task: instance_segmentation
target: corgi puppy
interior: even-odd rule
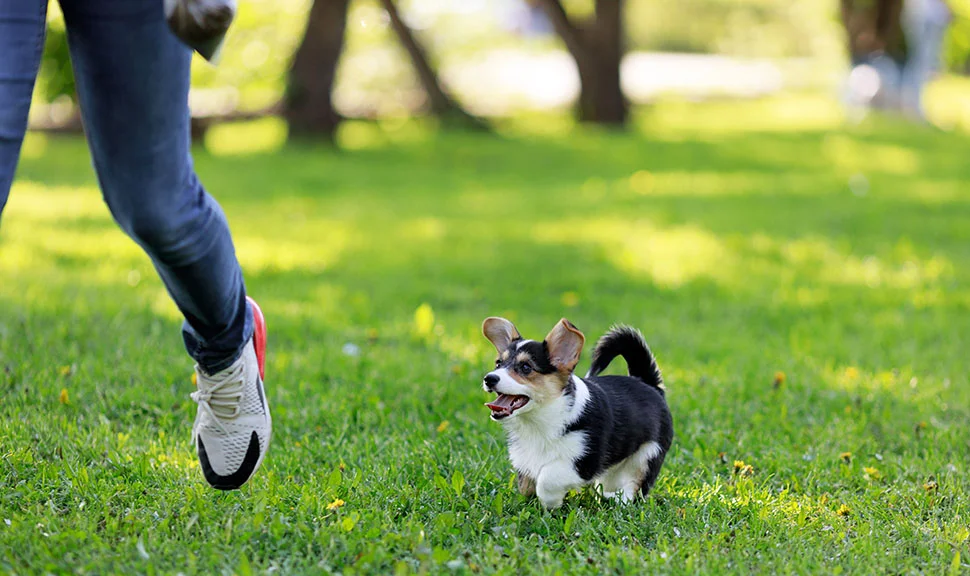
[[[599,487],[604,495],[630,501],[639,494],[646,495],[654,483],[673,440],[673,421],[666,402],[663,379],[651,351],[638,330],[624,326],[614,327],[597,342],[588,374],[583,379],[574,374],[586,338],[565,318],[555,325],[543,341],[523,339],[514,325],[504,318],[490,317],[483,322],[483,334],[499,351],[494,370],[485,375],[483,383],[485,390],[498,396],[487,404],[492,419],[503,424],[507,437],[510,460],[517,473],[518,491],[527,496],[535,495],[546,509],[558,508],[569,491],[591,483]],[[628,364],[629,376],[599,376],[616,356],[622,356]]]

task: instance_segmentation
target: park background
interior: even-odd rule
[[[586,1],[243,1],[218,67],[196,61],[191,98],[197,171],[228,213],[250,292],[262,303],[269,324],[268,395],[274,410],[274,446],[260,474],[241,491],[225,495],[206,488],[190,445],[192,369],[179,344],[178,315],[146,257],[114,225],[101,200],[80,129],[62,20],[52,3],[47,46],[22,158],[0,233],[0,570],[12,573],[813,573],[970,573],[968,334],[970,330],[970,142],[970,2],[955,1],[938,74],[927,87],[925,123],[863,105],[846,90],[852,42],[836,3],[817,0]],[[514,493],[501,431],[487,416],[479,380],[493,360],[479,324],[486,315],[509,316],[526,336],[539,337],[565,315],[593,341],[616,321],[639,327],[661,360],[678,435],[652,497],[631,507],[599,500],[590,490],[570,496],[562,510],[549,513]],[[854,8],[871,14],[888,52],[906,53],[897,27],[874,16],[899,9],[898,0],[857,1]]]

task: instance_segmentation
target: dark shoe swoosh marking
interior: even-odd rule
[[[197,439],[198,445],[198,455],[203,473],[207,481],[213,488],[221,490],[234,490],[242,486],[253,474],[260,455],[259,440],[256,432],[253,430],[245,457],[237,471],[229,475],[220,475],[212,469],[204,444],[200,435]]]
[[[266,413],[266,403],[264,397],[263,383],[262,378],[259,378],[257,382],[257,388],[259,395],[259,397],[264,414]]]

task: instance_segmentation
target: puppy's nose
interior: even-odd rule
[[[493,373],[490,373],[485,376],[483,381],[485,386],[490,389],[494,389],[494,387],[498,384],[500,380],[499,376]]]

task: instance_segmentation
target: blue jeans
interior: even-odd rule
[[[908,57],[902,75],[901,97],[903,110],[920,119],[924,116],[923,98],[923,91],[926,84],[931,78],[933,73],[940,64],[942,48],[947,26],[945,22],[936,22],[930,19],[914,22],[905,21],[908,43]]]
[[[61,0],[84,127],[103,196],[118,225],[146,251],[184,317],[183,338],[187,351],[207,373],[214,373],[233,363],[253,333],[253,315],[246,302],[244,283],[225,216],[216,201],[205,191],[194,172],[190,149],[190,119],[188,105],[191,52],[167,29],[161,0]],[[28,111],[44,43],[47,0],[0,0],[0,212],[7,201],[27,123]]]

